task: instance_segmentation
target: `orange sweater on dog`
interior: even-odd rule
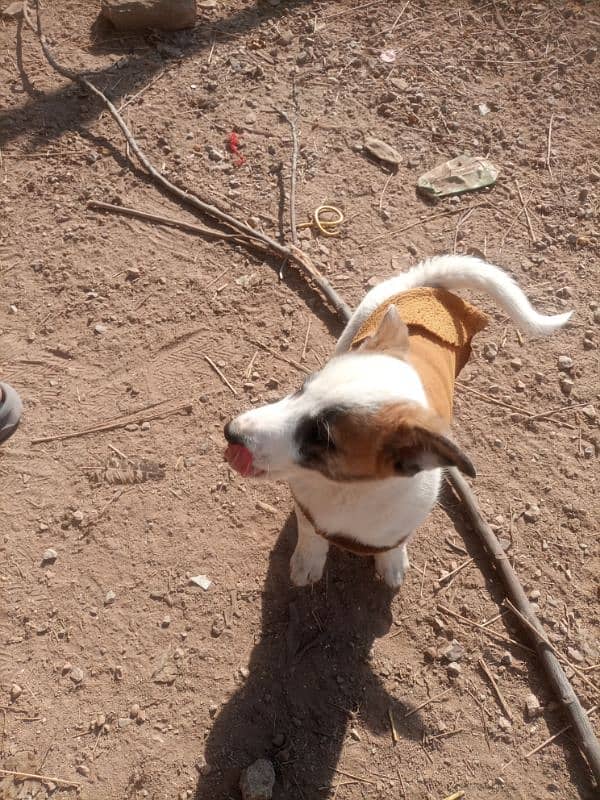
[[[395,305],[409,332],[409,345],[406,359],[415,367],[421,378],[431,407],[443,418],[450,422],[452,415],[453,396],[455,379],[471,357],[471,339],[488,324],[488,316],[459,297],[443,289],[426,287],[420,287],[400,294],[391,298],[373,312],[360,328],[352,343],[352,349],[358,347],[363,341],[376,332],[389,305]]]

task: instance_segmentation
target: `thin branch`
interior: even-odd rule
[[[164,225],[175,227],[192,233],[219,238],[232,239],[243,242],[244,238],[235,234],[229,234],[219,230],[193,224],[182,220],[174,219],[132,208],[94,200],[90,200],[87,204],[88,209],[93,210],[106,211]]]
[[[19,778],[37,780],[47,783],[53,783],[65,786],[76,787],[82,786],[79,782],[63,779],[53,776],[15,771],[12,770],[0,769],[0,775],[11,776]]]
[[[299,247],[296,214],[296,197],[297,167],[299,147],[299,139],[296,121],[289,116],[284,110],[276,108],[277,113],[287,121],[290,126],[292,134],[292,156],[291,167],[290,190],[290,204],[289,202],[291,236],[294,247]]]
[[[32,445],[56,441],[60,441],[85,436],[94,433],[109,431],[124,427],[130,424],[139,424],[164,418],[173,414],[182,412],[191,413],[193,406],[188,402],[177,406],[171,409],[159,411],[153,414],[135,417],[130,415],[110,423],[94,426],[77,431],[43,437],[32,440]]]

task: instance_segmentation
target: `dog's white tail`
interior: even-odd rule
[[[533,335],[547,335],[564,326],[571,316],[572,312],[548,316],[538,313],[532,306],[524,293],[509,275],[499,268],[476,257],[453,255],[430,258],[406,273],[406,289],[422,286],[440,287],[451,290],[463,288],[477,290],[489,294],[520,328]]]

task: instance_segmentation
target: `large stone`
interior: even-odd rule
[[[148,28],[155,28],[165,30],[176,30],[184,28],[193,27],[196,21],[196,0],[101,0],[101,13],[107,19],[119,30],[132,30]]]

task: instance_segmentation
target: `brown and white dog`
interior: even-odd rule
[[[469,358],[471,338],[487,324],[486,315],[447,290],[463,288],[486,291],[522,330],[535,335],[546,335],[565,325],[571,314],[544,316],[535,311],[520,288],[502,270],[477,258],[465,256],[435,257],[373,288],[357,308],[337,344],[335,355],[320,371],[309,376],[298,391],[273,404],[245,412],[225,425],[226,461],[243,476],[288,480],[295,502],[299,537],[291,562],[291,579],[300,586],[320,580],[331,543],[362,555],[374,555],[377,571],[392,588],[400,586],[408,565],[406,545],[436,503],[444,467],[455,466],[468,475],[476,475],[470,459],[449,436],[454,380]]]

